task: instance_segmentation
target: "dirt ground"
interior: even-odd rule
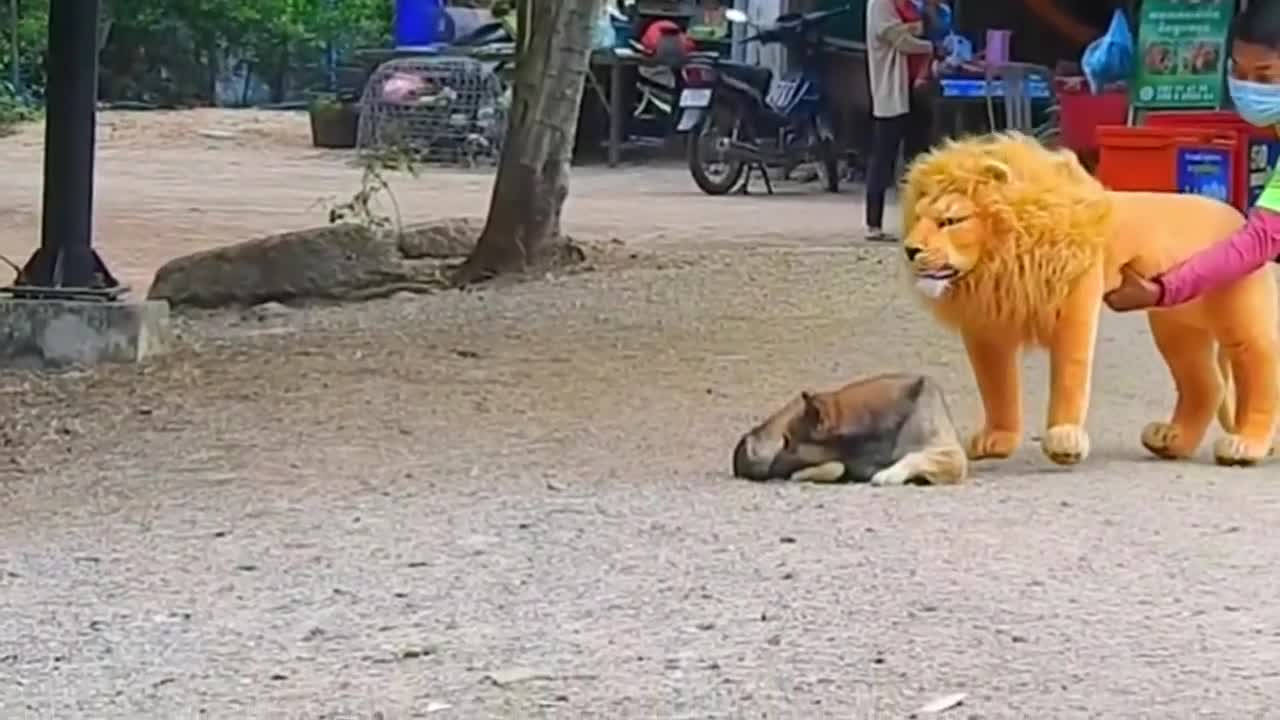
[[[1173,393],[1141,318],[1105,317],[1091,418],[1094,456],[1074,470],[1050,467],[1031,440],[1012,461],[979,465],[975,485],[942,489],[758,485],[728,478],[729,453],[740,432],[795,392],[891,368],[928,371],[943,383],[962,426],[976,416],[976,395],[957,339],[937,333],[897,282],[895,248],[860,246],[858,196],[792,193],[774,198],[702,198],[678,167],[576,171],[569,229],[659,254],[662,261],[495,290],[398,298],[356,306],[203,315],[181,319],[182,347],[151,364],[48,377],[0,373],[0,675],[0,718],[29,718],[899,718],[940,695],[968,693],[944,718],[1271,718],[1280,690],[1280,607],[1275,602],[1280,492],[1275,470],[1148,461],[1136,441],[1142,423],[1167,413]],[[140,288],[158,264],[178,253],[323,220],[314,198],[351,192],[357,176],[341,155],[310,150],[299,117],[191,112],[184,115],[105,115],[99,170],[99,246],[117,271]],[[0,252],[24,257],[35,240],[40,191],[38,134],[0,141]],[[435,170],[397,187],[411,219],[483,213],[490,181],[484,174]],[[1039,356],[1028,361],[1030,427],[1041,424],[1045,367]],[[233,129],[235,141],[200,135]]]

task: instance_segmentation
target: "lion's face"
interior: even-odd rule
[[[903,181],[904,255],[920,293],[931,300],[930,308],[944,323],[953,326],[976,322],[1029,327],[1030,320],[1049,322],[1076,279],[1103,260],[1104,245],[1111,229],[1111,200],[1105,188],[1083,168],[1070,150],[1049,150],[1031,137],[1016,132],[949,141],[914,160]]]
[[[914,209],[915,222],[904,241],[904,251],[919,290],[930,297],[937,298],[944,294],[955,281],[969,273],[978,265],[990,230],[982,217],[974,200],[962,194],[949,192],[920,198]]]

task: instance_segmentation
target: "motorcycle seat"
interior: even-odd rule
[[[739,80],[754,88],[763,95],[767,95],[772,81],[772,71],[768,68],[739,62],[722,60],[717,64],[717,68],[721,73]]]

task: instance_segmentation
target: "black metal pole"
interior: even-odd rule
[[[100,0],[50,0],[48,31],[46,117],[41,247],[24,268],[22,285],[50,288],[111,288],[118,284],[92,250],[95,136],[98,67],[97,30]]]

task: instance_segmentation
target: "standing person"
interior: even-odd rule
[[[885,195],[893,180],[897,155],[910,136],[913,146],[905,151],[908,156],[913,155],[925,134],[914,129],[911,102],[912,82],[908,59],[912,55],[931,56],[934,45],[924,38],[923,20],[905,21],[900,14],[897,0],[869,0],[866,12],[866,39],[872,112],[872,143],[869,161],[866,201],[866,239],[875,241],[892,240],[883,230]]]
[[[908,22],[919,20],[923,22],[923,37],[933,44],[933,54],[912,54],[907,56],[911,91],[909,100],[910,116],[903,143],[903,163],[909,164],[932,144],[935,104],[940,88],[935,72],[935,59],[943,54],[946,37],[951,34],[951,13],[949,5],[941,0],[894,0],[900,18]]]
[[[1181,304],[1250,274],[1270,261],[1280,261],[1280,168],[1273,168],[1262,193],[1249,213],[1246,225],[1234,234],[1203,250],[1158,277],[1147,279],[1123,267],[1122,284],[1105,295],[1104,300],[1114,310],[1121,312]],[[1280,130],[1280,2],[1253,0],[1232,24],[1228,88],[1236,110],[1244,120],[1256,126]]]

